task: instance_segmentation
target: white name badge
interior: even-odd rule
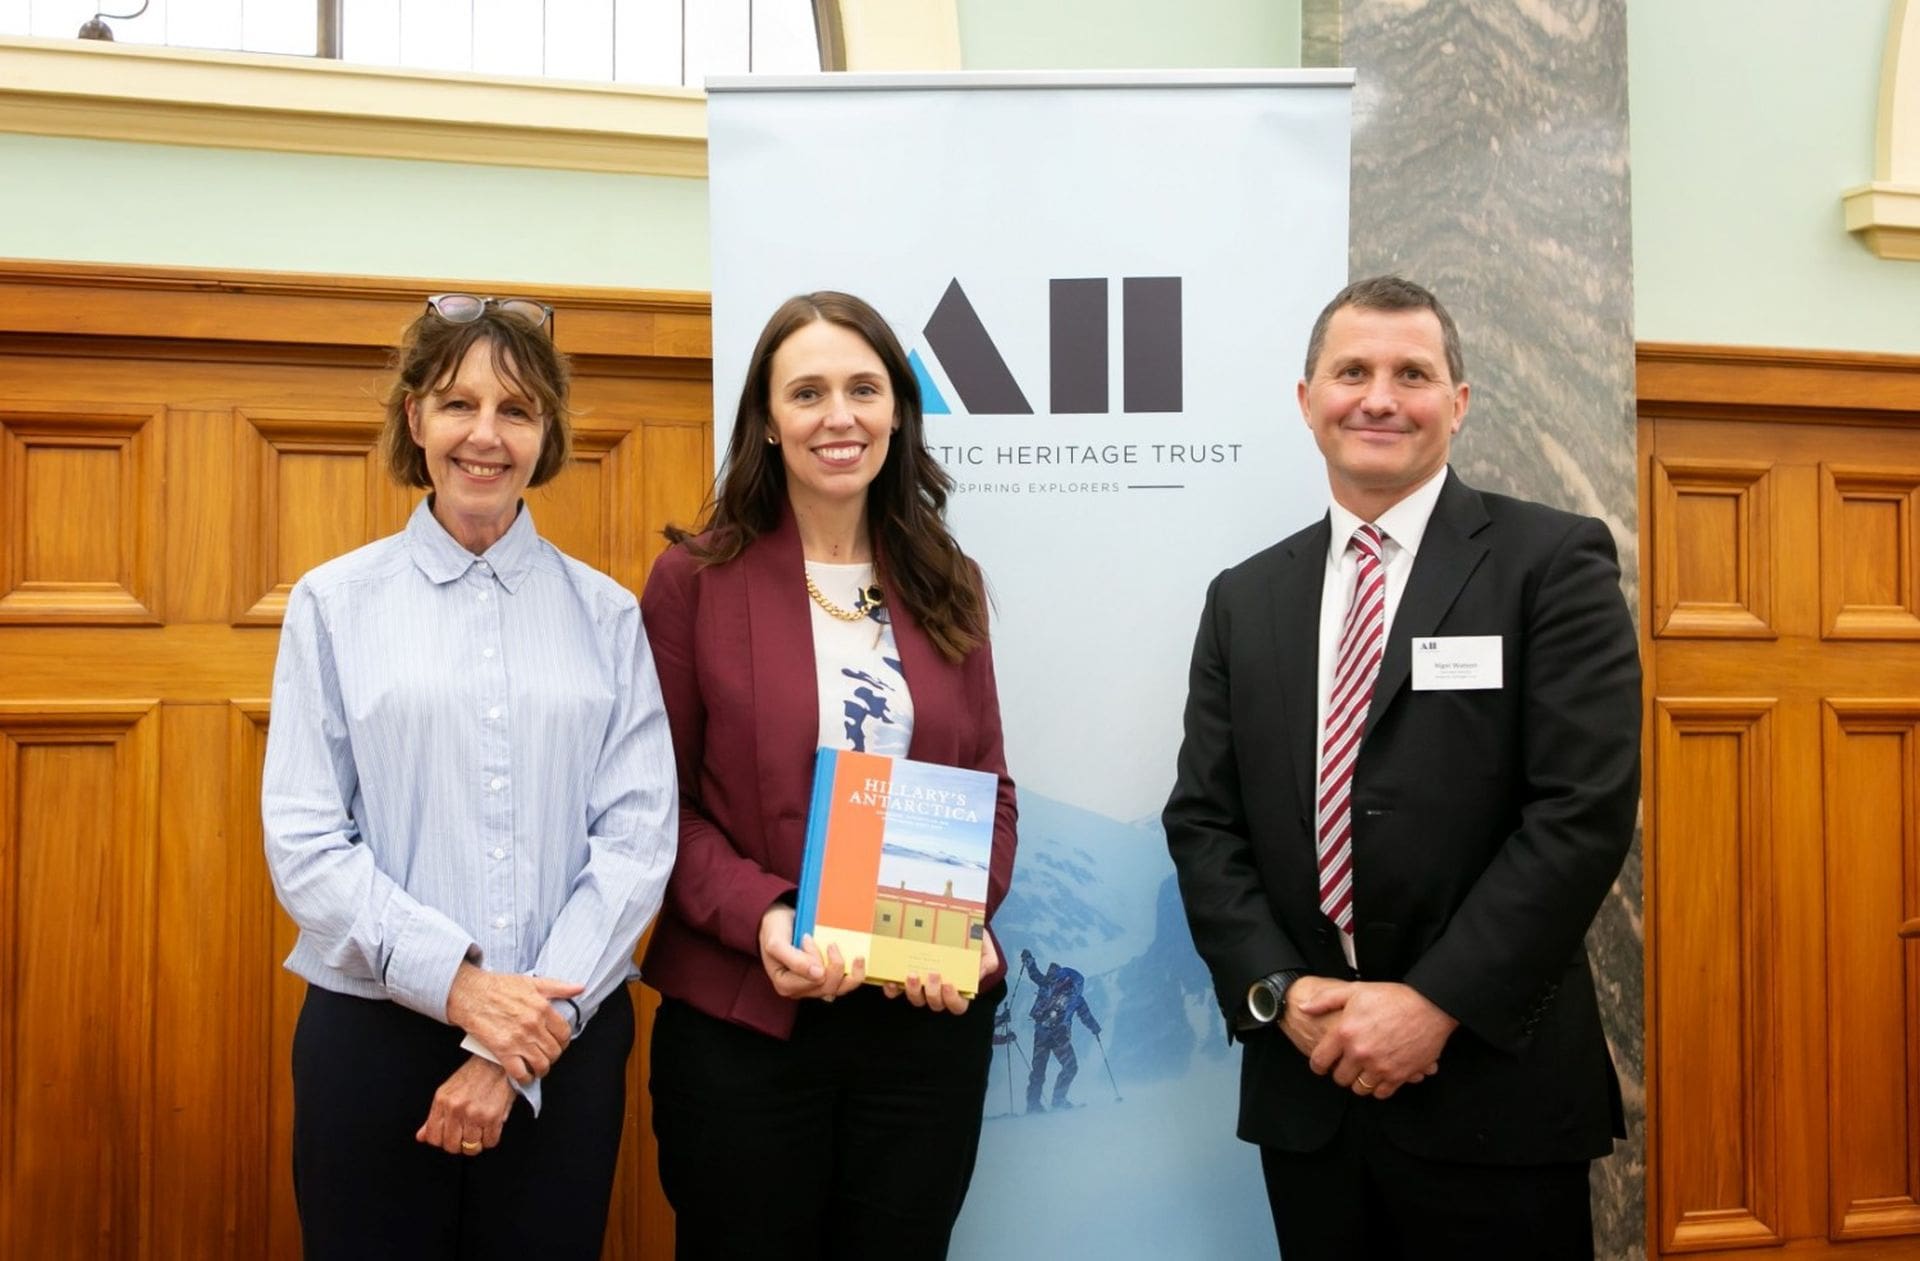
[[[1503,687],[1501,635],[1416,638],[1412,640],[1411,675],[1414,691],[1496,689]]]

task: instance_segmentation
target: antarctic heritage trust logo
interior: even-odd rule
[[[927,417],[1031,417],[1059,422],[1125,418],[1175,420],[1178,429],[1143,440],[1139,424],[1125,426],[1126,433],[1089,439],[1085,425],[1058,424],[1054,435],[1038,429],[1018,440],[981,441],[968,434],[968,426],[940,426],[930,448],[956,478],[958,493],[1104,494],[1185,489],[1187,478],[1205,466],[1238,464],[1243,443],[1197,441],[1185,414],[1183,283],[1180,276],[1117,277],[1120,299],[1118,399],[1114,399],[1113,344],[1110,326],[1114,280],[1103,276],[1048,279],[1045,412],[1039,413],[958,277],[950,280],[909,355]]]

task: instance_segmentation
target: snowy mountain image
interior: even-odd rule
[[[986,870],[988,864],[981,857],[970,855],[960,855],[945,851],[928,849],[889,842],[883,843],[883,854],[903,857],[933,864]]]
[[[1054,1250],[1117,1257],[1271,1257],[1274,1242],[1255,1150],[1234,1137],[1240,1055],[1228,1042],[1206,970],[1194,952],[1158,818],[1124,822],[1022,790],[1020,794],[1020,843],[1011,890],[992,922],[1009,967],[1003,1025],[1016,1040],[994,1048],[979,1164],[952,1246],[955,1257],[1041,1256]],[[1052,963],[1081,973],[1086,1006],[1103,1031],[1097,1040],[1082,1023],[1071,1022],[1071,1045],[1077,1064],[1067,1108],[1027,1113],[1026,1096],[1035,1036],[1035,982],[1021,967],[1021,950],[1031,951],[1040,974]],[[1045,1097],[1050,1102],[1059,1067],[1048,1065]],[[1047,1205],[1074,1205],[1070,1213],[1050,1212]]]
[[[949,896],[984,905],[987,891],[988,871],[986,858],[975,859],[913,846],[895,844],[890,841],[883,844],[877,882],[881,889],[906,889],[927,894]]]
[[[1229,1052],[1208,975],[1193,947],[1158,818],[1123,824],[1046,798],[1020,794],[1020,846],[1011,890],[992,922],[997,936],[1016,964],[1021,949],[1031,950],[1042,970],[1051,961],[1078,969],[1086,979],[1086,999],[1097,1017],[1108,1029],[1108,1053],[1116,1070],[1138,1081],[1185,1074],[1194,1058],[1223,1060]]]

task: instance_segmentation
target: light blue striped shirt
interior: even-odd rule
[[[579,1032],[606,997],[630,976],[633,947],[659,908],[677,844],[677,787],[666,715],[635,597],[610,578],[564,555],[537,535],[528,509],[482,557],[465,550],[439,525],[423,500],[403,531],[321,565],[304,576],[290,594],[276,669],[262,793],[266,853],[279,899],[301,931],[285,966],[314,984],[343,993],[393,1001],[444,1022],[451,980],[463,958],[497,972],[531,973],[584,984],[577,1006],[556,1004]]]

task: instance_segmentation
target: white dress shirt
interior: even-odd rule
[[[1319,631],[1316,689],[1316,785],[1318,781],[1318,759],[1324,740],[1334,668],[1346,615],[1356,583],[1358,557],[1348,545],[1354,532],[1367,522],[1336,502],[1330,505],[1331,532],[1323,582]],[[1372,522],[1383,534],[1382,556],[1386,582],[1384,618],[1389,639],[1393,632],[1394,620],[1421,542],[1448,472],[1444,464],[1441,469]],[[1353,936],[1342,931],[1339,936],[1350,965],[1357,966]],[[1356,919],[1362,908],[1355,897]]]
[[[536,974],[581,983],[586,992],[558,1008],[580,1032],[606,997],[629,977],[636,940],[659,909],[677,845],[677,784],[666,715],[635,598],[617,583],[540,539],[524,506],[505,535],[479,557],[455,542],[422,502],[401,532],[321,565],[304,576],[290,594],[276,668],[262,792],[266,855],[279,899],[301,931],[285,966],[312,983],[341,993],[392,1001],[444,1022],[449,988],[463,959],[497,972]]]

